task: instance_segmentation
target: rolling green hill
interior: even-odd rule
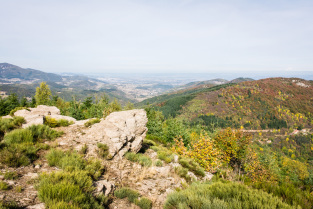
[[[202,124],[208,126],[213,124],[222,128],[230,126],[236,128],[244,127],[246,129],[266,129],[295,128],[311,127],[313,123],[313,81],[309,81],[296,78],[269,78],[256,81],[249,81],[238,83],[232,83],[203,88],[193,88],[152,98],[142,102],[137,105],[151,104],[161,111],[162,111],[165,117],[177,117],[196,124]]]

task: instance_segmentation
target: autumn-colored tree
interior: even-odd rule
[[[41,82],[39,87],[36,88],[36,92],[35,97],[37,106],[38,105],[46,105],[48,104],[50,100],[51,92],[49,86],[45,83],[47,82]]]
[[[285,173],[292,181],[296,182],[300,180],[303,180],[309,177],[309,174],[307,166],[303,163],[299,161],[291,159],[287,157],[283,157],[282,162],[282,168]]]
[[[220,153],[213,140],[205,133],[201,133],[200,135],[196,133],[192,133],[190,136],[190,142],[189,149],[186,148],[183,142],[183,139],[179,138],[174,138],[175,144],[172,148],[173,151],[183,156],[188,157],[193,159],[202,166],[205,170],[209,171],[213,171],[217,169],[221,164],[220,157]]]
[[[242,131],[238,130],[233,131],[230,127],[226,129],[221,131],[216,134],[214,138],[215,142],[222,153],[223,160],[231,166],[232,168],[240,170],[243,169],[244,161],[248,153],[248,149],[251,142],[251,136],[249,135],[244,135]]]
[[[260,161],[256,152],[249,147],[247,151],[247,154],[244,163],[244,169],[246,174],[250,179],[253,182],[276,182],[277,180],[277,176],[269,169],[264,166]]]

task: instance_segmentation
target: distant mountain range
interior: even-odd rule
[[[48,82],[54,82],[65,87],[76,88],[81,88],[91,90],[98,90],[105,86],[106,82],[92,78],[84,76],[63,76],[56,74],[52,73],[48,73],[41,71],[33,69],[27,68],[22,68],[18,66],[7,63],[0,63],[0,83],[5,84],[26,84],[39,83],[43,81]]]
[[[126,94],[115,87],[107,83],[107,82],[85,76],[78,75],[68,76],[64,76],[52,73],[48,73],[38,70],[27,68],[22,68],[18,66],[7,63],[0,63],[0,88],[1,94],[7,93],[5,94],[16,93],[20,97],[29,97],[33,96],[39,83],[44,81],[48,84],[54,95],[58,95],[63,98],[67,100],[71,100],[74,95],[78,99],[83,99],[89,96],[101,95],[105,92],[109,97],[113,98],[117,98],[123,102],[128,101]]]

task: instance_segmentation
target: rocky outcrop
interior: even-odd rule
[[[65,145],[70,144],[77,148],[84,144],[88,145],[88,151],[87,156],[95,156],[97,152],[97,144],[99,143],[106,144],[109,148],[109,156],[113,157],[117,155],[123,156],[127,151],[138,152],[141,148],[142,142],[146,135],[147,130],[146,125],[148,120],[145,111],[142,109],[128,110],[130,111],[113,112],[99,123],[95,124],[86,130],[84,130],[84,134],[82,135],[80,130],[81,128],[87,120],[81,121],[77,121],[72,117],[60,115],[60,110],[53,106],[40,105],[35,108],[24,109],[16,111],[13,115],[24,117],[26,122],[23,126],[23,128],[33,125],[44,124],[45,117],[49,116],[50,117],[58,120],[61,119],[65,119],[74,122],[74,126],[77,126],[76,131],[73,131],[72,135],[64,137],[59,141],[60,145]],[[74,146],[76,142],[78,146]]]
[[[73,118],[68,116],[64,116],[60,114],[60,110],[56,107],[52,106],[40,105],[35,108],[31,108],[19,110],[14,113],[14,116],[19,116],[24,117],[24,118],[26,122],[27,123],[23,124],[23,128],[33,125],[45,124],[44,123],[44,118],[47,116],[49,116],[58,120],[61,119],[66,119],[66,120],[75,122],[77,120]]]
[[[97,196],[101,194],[105,194],[103,195],[108,196],[110,194],[112,194],[115,188],[115,184],[106,180],[102,180],[95,182],[94,185],[96,189],[95,188],[94,194]]]
[[[143,139],[145,138],[147,130],[146,125],[148,120],[145,111],[141,109],[137,109],[133,110],[117,112],[112,113],[99,123],[95,124],[90,128],[86,130],[84,135],[80,136],[76,141],[88,145],[88,151],[87,156],[92,156],[96,154],[97,147],[97,143],[106,144],[109,148],[109,154],[112,158],[117,155],[122,156],[128,151],[137,152],[141,149]]]

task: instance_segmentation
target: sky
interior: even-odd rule
[[[298,72],[302,71],[313,72],[313,0],[220,0],[216,1],[204,0],[94,0],[0,0],[1,9],[0,16],[0,62],[5,62],[17,65],[21,67],[37,69],[48,72],[107,73],[209,73],[223,72],[231,73],[240,72]]]

